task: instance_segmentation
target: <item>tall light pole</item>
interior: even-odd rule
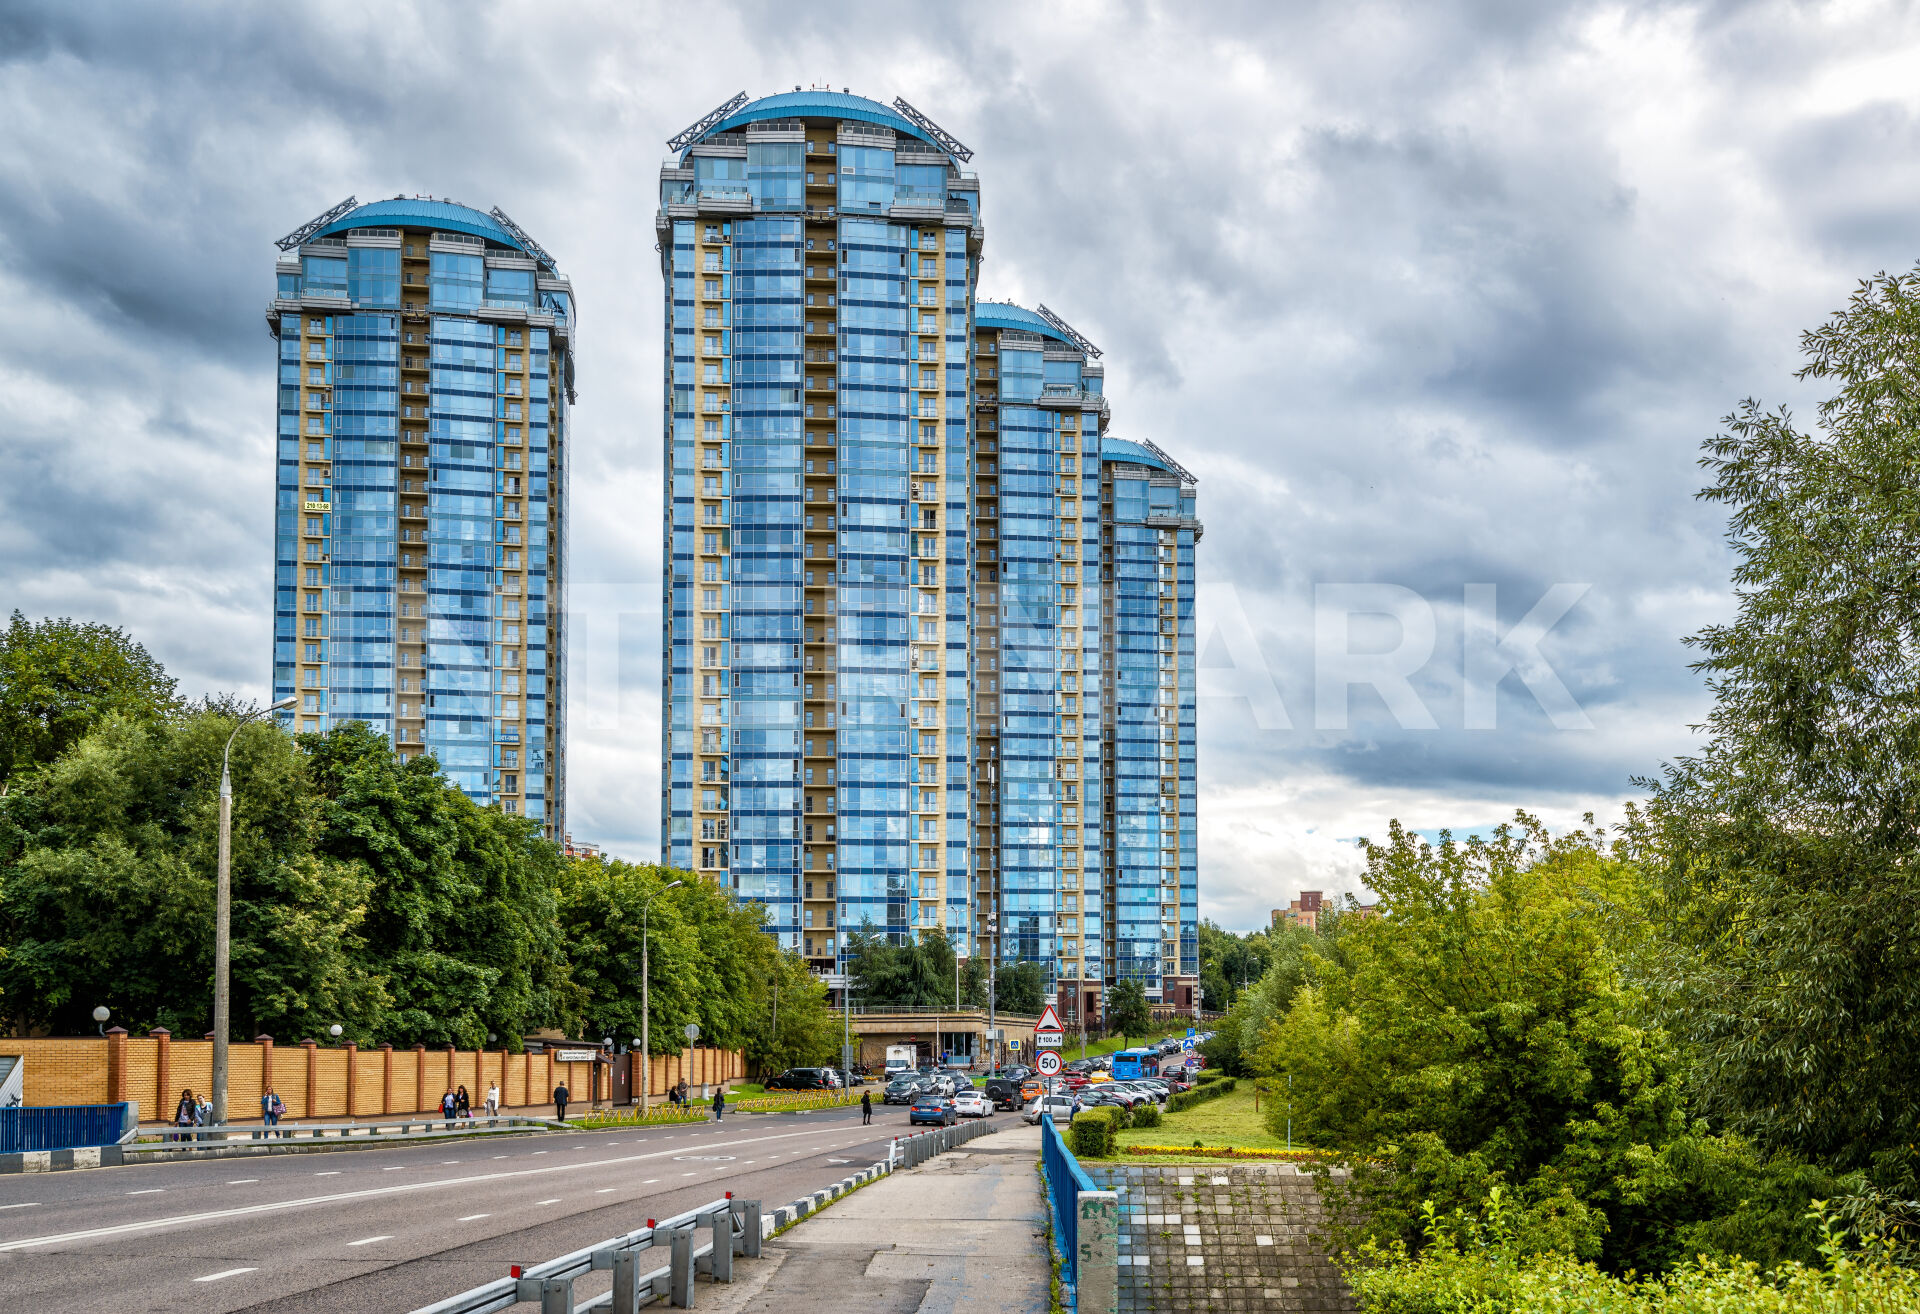
[[[264,714],[294,707],[299,699],[292,694],[263,709],[250,709],[239,717],[223,748],[223,762],[219,793],[219,830],[218,834],[212,1076],[212,1124],[223,1127],[227,1121],[230,1009],[231,822],[232,792],[230,776],[230,755],[232,744],[240,729],[249,721]]]
[[[988,1044],[990,1059],[990,1068],[997,1067],[1000,1052],[995,1024],[995,1015],[997,992],[997,955],[998,949],[997,914],[990,914],[987,920],[989,935],[989,993]]]
[[[648,1111],[650,1091],[650,975],[648,933],[648,918],[652,901],[665,891],[684,885],[684,880],[676,879],[653,893],[643,902],[643,1009],[641,1042],[642,1064],[640,1103],[640,1114],[643,1119]]]

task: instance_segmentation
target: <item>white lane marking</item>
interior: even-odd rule
[[[455,1221],[474,1221],[491,1216],[487,1213],[480,1213],[472,1215],[460,1217]]]
[[[625,1164],[671,1156],[677,1151],[670,1147],[659,1151],[548,1167],[482,1173],[465,1177],[403,1184],[382,1188],[369,1188],[296,1199],[164,1217],[0,1243],[0,1253],[195,1224],[217,1220],[347,1201],[534,1176]],[[818,1129],[739,1139],[733,1144],[742,1145],[820,1135]],[[661,1179],[649,1179],[640,1184],[656,1184]]]
[[[394,1166],[383,1167],[381,1171],[397,1171],[402,1170],[409,1165],[398,1165]]]
[[[251,1272],[258,1271],[256,1267],[240,1267],[211,1274],[193,1279],[196,1282],[201,1283],[217,1281],[226,1278]]]
[[[543,1155],[549,1152],[545,1151],[535,1151],[531,1153],[536,1156]]]
[[[226,1183],[231,1185],[238,1184],[250,1184],[259,1182],[261,1179],[234,1179]]]
[[[686,1172],[681,1175],[684,1177],[689,1177],[697,1175],[695,1172]]]
[[[0,1209],[9,1209],[29,1207],[37,1207],[38,1202],[22,1202],[12,1204],[0,1205]]]
[[[491,1157],[496,1160],[501,1160],[510,1157],[506,1155],[496,1155]]]
[[[164,1193],[165,1188],[148,1188],[125,1193],[130,1196],[158,1193]]]
[[[319,1176],[340,1175],[341,1170],[327,1170],[317,1172],[313,1175]]]
[[[536,1202],[536,1207],[554,1204],[561,1202],[561,1198],[553,1198]]]
[[[459,1164],[461,1161],[456,1160],[450,1160],[446,1161],[441,1161],[443,1165]]]
[[[619,1188],[601,1188],[595,1192],[598,1193],[611,1193]]]
[[[349,1246],[355,1247],[362,1246],[385,1240],[392,1239],[391,1234],[370,1237],[348,1243]]]

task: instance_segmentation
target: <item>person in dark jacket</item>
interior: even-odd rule
[[[566,1106],[570,1099],[570,1092],[563,1082],[553,1090],[553,1099],[556,1110],[556,1120],[564,1122],[566,1118]]]
[[[861,1102],[863,1125],[872,1124],[872,1109],[871,1092],[863,1090]]]
[[[724,1087],[718,1087],[715,1092],[712,1104],[716,1123],[722,1120],[726,1103]]]
[[[471,1099],[467,1089],[463,1084],[458,1087],[456,1095],[455,1110],[456,1117],[464,1119],[471,1117]]]

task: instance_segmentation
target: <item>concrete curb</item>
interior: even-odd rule
[[[90,1147],[45,1151],[30,1151],[0,1155],[0,1175],[83,1169],[120,1165],[123,1161],[122,1148],[117,1145],[101,1147]]]
[[[892,1171],[884,1163],[877,1163],[830,1186],[763,1214],[763,1235],[771,1236],[787,1229],[822,1209],[828,1204]]]

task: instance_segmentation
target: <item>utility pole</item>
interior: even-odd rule
[[[989,1004],[988,1031],[990,1052],[995,1060],[993,1066],[997,1066],[1000,1051],[997,1039],[996,1016],[997,990],[997,951],[998,947],[997,926],[997,913],[988,916],[989,942]]]
[[[240,729],[249,721],[261,715],[296,706],[298,696],[291,695],[263,709],[249,709],[238,718],[224,746],[219,796],[213,1022],[214,1039],[212,1061],[212,1124],[223,1127],[227,1122],[230,1012],[231,835],[232,791],[229,767],[232,744]]]
[[[652,901],[665,891],[684,885],[684,880],[676,879],[648,896],[643,903],[643,969],[642,974],[643,996],[642,1039],[642,1076],[640,1098],[640,1116],[644,1119],[648,1110],[650,1091],[650,971],[648,929],[648,919]]]

